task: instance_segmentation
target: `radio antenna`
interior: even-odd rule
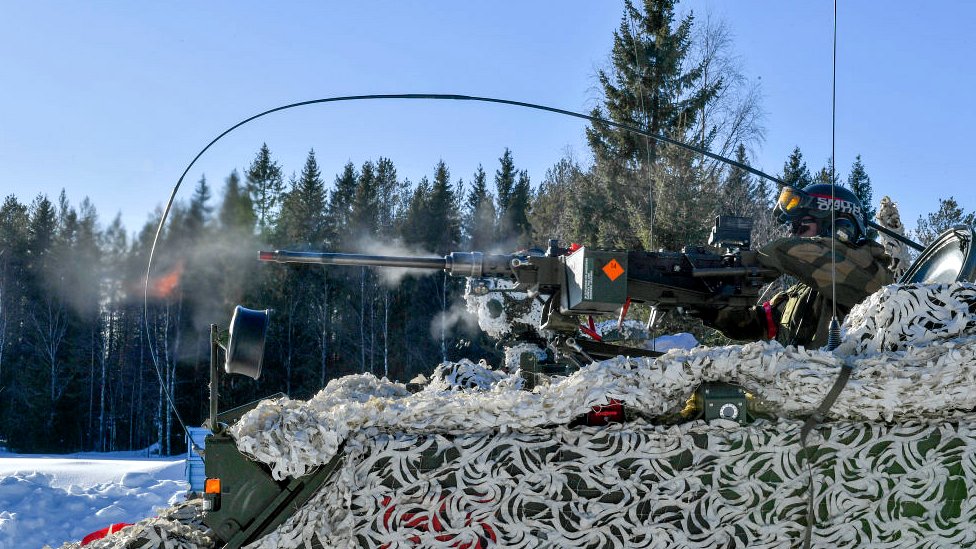
[[[805,455],[808,474],[806,524],[804,531],[803,544],[804,549],[811,548],[813,528],[816,516],[815,511],[815,473],[812,461],[817,458],[806,445],[807,436],[822,420],[846,384],[852,373],[852,368],[849,363],[843,362],[837,378],[819,406],[802,424],[799,435],[801,447]],[[833,233],[836,214],[834,190],[835,186],[836,98],[837,19],[837,0],[833,1],[833,46],[832,69],[832,108],[831,131],[830,181],[831,189],[831,230]],[[827,350],[834,351],[840,344],[840,326],[837,316],[836,293],[836,235],[831,233],[831,293],[832,315],[828,330]]]
[[[836,158],[835,154],[836,140],[836,84],[837,62],[837,0],[834,0],[833,23],[832,90],[831,146],[830,168],[831,200],[831,230],[834,231],[836,217],[835,200],[836,171]],[[837,315],[836,292],[836,238],[832,233],[831,244],[831,293],[832,315],[828,330],[827,348],[832,351],[840,345],[840,325]]]

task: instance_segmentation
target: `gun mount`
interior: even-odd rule
[[[525,292],[526,299],[539,300],[543,308],[540,323],[533,334],[528,330],[520,332],[518,339],[532,341],[570,358],[584,358],[587,362],[620,354],[655,355],[653,351],[603,343],[593,328],[581,324],[578,317],[617,314],[622,321],[632,303],[643,303],[664,312],[681,307],[690,309],[727,306],[744,307],[753,305],[763,284],[776,277],[780,273],[760,267],[754,252],[748,251],[751,220],[745,218],[718,217],[709,243],[735,246],[719,254],[704,246],[688,246],[680,252],[661,252],[601,250],[577,246],[563,248],[553,239],[544,253],[487,254],[479,252],[453,252],[442,257],[389,256],[322,252],[304,252],[281,250],[259,252],[259,260],[267,262],[405,268],[441,271],[474,280],[489,278],[508,279],[514,284],[506,291]],[[468,284],[469,292],[487,291],[497,285]]]

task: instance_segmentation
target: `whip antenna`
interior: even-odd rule
[[[804,453],[808,473],[806,523],[804,530],[803,543],[804,549],[811,549],[814,524],[816,520],[816,506],[815,473],[813,463],[816,459],[816,454],[812,453],[806,442],[810,433],[823,419],[851,376],[852,368],[849,363],[845,362],[841,365],[838,376],[816,411],[805,420],[800,429],[799,441]],[[833,1],[833,36],[831,146],[830,168],[831,202],[831,293],[832,315],[828,330],[827,350],[834,351],[840,344],[840,325],[837,317],[836,294],[836,238],[834,232],[835,216],[835,182],[836,102],[837,1]]]
[[[834,0],[833,25],[832,88],[831,148],[830,172],[831,196],[831,230],[834,231],[836,215],[835,189],[836,181],[835,171],[836,167],[835,147],[836,141],[836,94],[837,38],[837,1]],[[832,316],[828,330],[827,348],[832,351],[840,345],[840,325],[837,315],[836,292],[836,239],[832,233],[831,238],[831,292]]]

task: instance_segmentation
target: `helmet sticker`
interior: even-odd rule
[[[862,214],[860,207],[856,204],[852,202],[835,197],[832,200],[830,196],[812,195],[815,199],[815,208],[822,211],[828,211],[832,209],[842,213],[850,214],[860,218]]]

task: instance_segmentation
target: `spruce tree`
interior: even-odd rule
[[[276,222],[276,217],[282,195],[284,191],[284,183],[281,166],[272,159],[270,150],[265,142],[260,149],[246,173],[247,189],[257,216],[258,229],[262,234],[267,233]]]
[[[870,178],[866,171],[861,159],[861,155],[857,155],[847,180],[847,186],[859,199],[864,209],[865,218],[869,220],[874,218],[876,213],[876,209],[873,204],[873,192]]]
[[[638,9],[631,0],[624,0],[625,13],[619,29],[615,31],[611,58],[613,66],[609,71],[599,70],[598,75],[603,92],[606,112],[601,108],[593,109],[592,115],[620,123],[642,128],[656,135],[662,134],[684,140],[687,132],[694,129],[701,112],[723,86],[722,80],[717,80],[708,85],[701,85],[703,64],[688,66],[694,16],[689,15],[676,22],[674,10],[676,0],[644,0],[642,9]],[[658,143],[654,140],[600,123],[594,123],[586,132],[588,141],[598,160],[611,160],[633,167],[655,164],[658,156]]]
[[[446,254],[457,249],[460,243],[460,228],[459,217],[455,204],[454,188],[450,181],[450,173],[445,163],[441,159],[436,166],[433,181],[427,202],[428,228],[427,244],[432,251],[438,254]]]
[[[328,238],[331,246],[339,248],[345,243],[351,229],[353,202],[357,194],[359,176],[352,162],[346,162],[342,172],[336,176],[333,189],[329,196],[327,212]]]
[[[464,233],[470,248],[476,250],[482,250],[489,249],[494,242],[496,217],[496,212],[494,204],[494,197],[488,189],[484,168],[479,164],[472,181],[472,186],[465,203],[465,210]]]
[[[379,182],[376,176],[374,164],[370,161],[365,161],[361,167],[355,193],[351,207],[351,223],[355,237],[372,236],[376,234],[378,228],[380,204],[379,187]]]
[[[31,258],[27,266],[30,274],[29,289],[28,325],[33,328],[26,333],[29,348],[33,351],[30,361],[35,367],[19,376],[27,399],[35,399],[31,406],[38,406],[46,412],[35,427],[50,430],[54,428],[57,417],[56,409],[67,383],[64,368],[64,344],[68,326],[68,311],[63,299],[66,289],[66,281],[63,275],[64,257],[58,257],[59,251],[63,251],[61,244],[71,238],[77,222],[77,214],[68,206],[63,193],[58,208],[45,196],[39,196],[31,205],[28,244]],[[55,442],[56,433],[48,432],[43,438],[43,443],[49,450]]]
[[[833,159],[828,158],[825,166],[820,169],[814,177],[813,182],[814,184],[840,185],[840,177],[833,165]]]
[[[530,239],[532,230],[529,218],[532,196],[530,181],[527,170],[521,170],[511,196],[507,218],[511,225],[511,236],[516,239],[517,247],[521,248],[531,244]]]
[[[720,213],[726,215],[753,217],[758,208],[755,199],[755,185],[748,171],[732,166],[728,171],[722,184]],[[744,144],[739,144],[736,150],[736,161],[741,164],[748,165],[748,160]]]
[[[226,231],[232,231],[236,234],[249,235],[253,233],[257,219],[249,194],[246,190],[241,188],[240,177],[235,169],[225,181],[223,196],[218,216],[221,228]]]
[[[785,183],[801,189],[812,183],[813,179],[807,166],[799,147],[796,146],[784,164],[783,170],[779,177]]]
[[[514,215],[513,206],[514,194],[517,182],[518,172],[515,167],[513,156],[511,150],[507,148],[499,159],[499,167],[495,174],[495,184],[498,209],[497,213],[498,217],[496,238],[502,242],[510,240],[517,235],[514,231]]]
[[[27,296],[29,277],[26,265],[29,255],[29,216],[27,206],[19,202],[13,195],[8,195],[0,208],[0,278],[0,388],[0,417],[6,418],[0,424],[0,438],[7,440],[9,445],[14,438],[11,434],[23,422],[25,412],[21,403],[28,397],[22,384],[17,382],[18,372],[24,372],[32,361],[32,351],[27,346],[24,337],[24,328],[27,324]]]
[[[498,213],[501,218],[505,217],[509,209],[513,191],[516,183],[516,171],[512,153],[510,149],[506,148],[503,154],[499,159],[499,167],[495,174],[495,183],[498,207]]]
[[[201,176],[201,178],[198,182],[190,201],[190,205],[187,222],[189,231],[201,231],[209,220],[209,217],[213,209],[209,202],[211,198],[211,192],[205,176]]]
[[[405,183],[398,180],[397,171],[391,159],[381,156],[376,163],[376,171],[377,193],[379,198],[378,207],[378,234],[385,236],[392,236],[395,232],[396,225],[405,208],[403,201]]]
[[[300,245],[309,248],[322,246],[324,240],[326,201],[326,193],[314,151],[310,149],[300,176],[294,181],[290,190],[283,199],[281,218],[278,229],[284,243]]]
[[[706,68],[724,54],[722,48],[695,46],[694,15],[675,16],[675,0],[643,0],[638,8],[632,0],[626,0],[621,24],[614,37],[610,69],[598,72],[603,94],[603,106],[593,110],[594,115],[708,149],[716,136],[754,135],[741,128],[755,125],[754,119],[746,115],[756,108],[726,109],[716,108],[708,120],[704,119],[708,107],[724,99],[718,94],[726,89],[725,77],[714,71],[706,76]],[[590,183],[603,188],[599,206],[591,208],[598,216],[588,221],[600,245],[652,249],[668,246],[679,240],[686,244],[690,235],[679,236],[675,233],[698,223],[706,233],[715,208],[717,188],[710,181],[716,169],[699,156],[691,156],[675,147],[660,147],[657,140],[597,122],[586,129],[588,142],[596,160]],[[700,191],[693,196],[685,196],[688,189]],[[696,225],[693,234],[702,233]]]
[[[409,198],[407,209],[401,228],[401,235],[406,243],[423,247],[427,246],[429,238],[427,216],[431,191],[431,185],[429,179],[424,175],[413,190]]]
[[[65,367],[73,378],[87,383],[72,382],[62,395],[62,403],[75,409],[73,413],[63,414],[61,421],[63,432],[78,432],[83,447],[104,451],[112,449],[109,436],[110,422],[107,398],[108,369],[107,354],[111,350],[106,339],[107,333],[105,319],[102,314],[102,283],[104,279],[104,268],[101,245],[102,238],[96,208],[86,196],[79,206],[78,224],[74,241],[64,249],[61,255],[70,262],[70,269],[64,269],[69,287],[74,289],[65,295],[69,306],[68,327],[65,343],[66,354]],[[86,410],[78,414],[79,409]]]
[[[328,325],[318,306],[328,290],[326,279],[331,279],[331,273],[304,268],[291,268],[277,271],[270,292],[279,313],[275,332],[281,343],[276,349],[284,368],[286,390],[291,394],[309,395],[321,388],[318,383],[323,367],[320,331]],[[310,150],[300,175],[292,178],[290,189],[283,199],[280,218],[276,231],[283,245],[303,249],[320,249],[323,245],[325,229],[326,194],[314,150]]]

